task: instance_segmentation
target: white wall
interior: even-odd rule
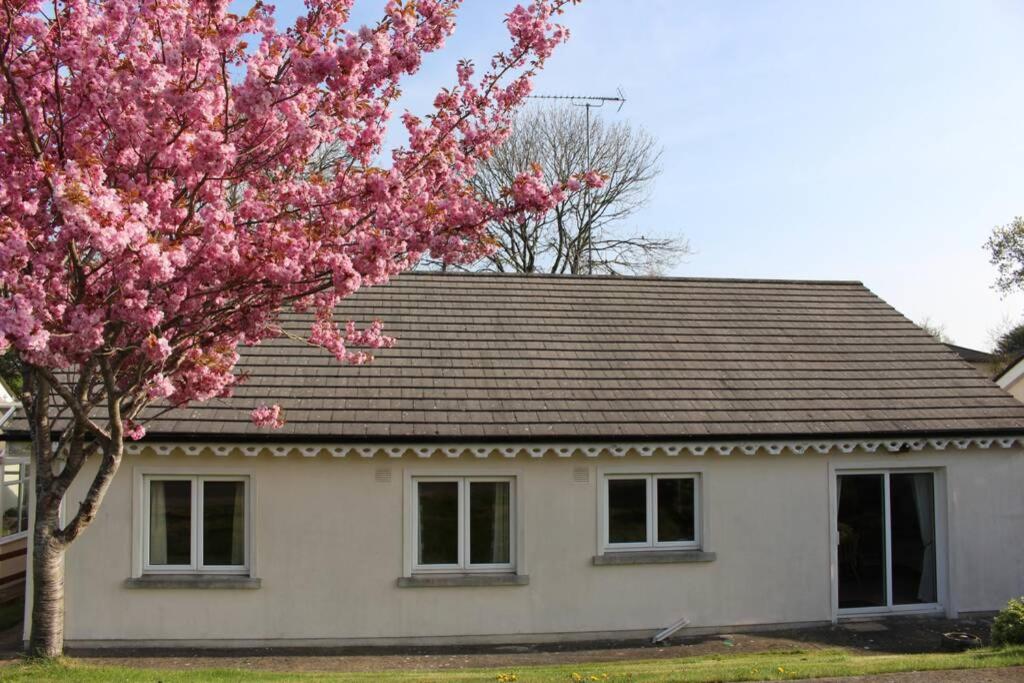
[[[999,382],[1000,386],[1019,401],[1024,402],[1024,376],[1016,374],[1012,377],[1012,381],[1006,381],[1005,379],[1001,378]]]
[[[660,629],[684,616],[696,627],[707,627],[825,621],[832,618],[830,470],[855,465],[944,468],[948,499],[950,609],[969,611],[998,609],[1011,596],[1024,593],[1024,451],[995,449],[899,455],[733,455],[572,458],[345,458],[143,455],[127,457],[95,522],[68,552],[66,636],[71,641],[177,640],[224,644],[230,641],[338,641],[405,637],[500,636]],[[123,583],[133,572],[133,548],[138,546],[132,520],[137,475],[144,472],[250,475],[254,484],[254,573],[263,584],[256,590],[127,589]],[[398,588],[395,581],[403,572],[403,484],[405,467],[420,473],[481,474],[518,470],[524,514],[524,556],[530,585],[495,587]],[[599,470],[625,469],[702,473],[705,549],[718,554],[711,563],[594,567],[590,560],[597,550]],[[574,481],[574,467],[589,469],[588,483]],[[391,469],[390,483],[375,481],[378,468]],[[82,481],[69,495],[69,510],[85,488]]]

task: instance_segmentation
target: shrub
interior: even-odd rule
[[[994,620],[991,632],[992,643],[996,646],[1013,645],[1024,645],[1024,597],[1017,599],[1011,599],[1005,608],[998,613]]]

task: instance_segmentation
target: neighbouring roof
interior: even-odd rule
[[[973,364],[994,363],[996,358],[993,354],[978,350],[949,343],[945,343],[947,347],[961,358],[966,361]]]
[[[1003,367],[992,379],[1005,388],[1014,381],[1022,374],[1024,374],[1024,365],[1021,364],[1024,359],[1024,354],[1019,354]]]
[[[364,323],[378,317],[398,340],[395,348],[377,351],[375,363],[346,367],[322,350],[288,339],[276,339],[243,351],[239,369],[251,377],[232,397],[173,411],[149,423],[147,440],[312,440],[317,442],[744,439],[800,437],[1024,432],[1024,407],[858,282],[443,274],[412,273],[381,287],[364,289],[342,303],[338,316]],[[250,425],[249,410],[259,403],[281,404],[288,424],[273,433]],[[308,326],[309,318],[287,313],[284,326],[299,334]]]

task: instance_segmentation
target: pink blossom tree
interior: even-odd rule
[[[24,369],[23,404],[29,427],[36,476],[32,571],[34,584],[30,651],[37,656],[57,656],[63,649],[63,562],[65,550],[93,520],[123,456],[125,440],[144,437],[144,409],[151,405],[176,406],[231,394],[239,348],[280,334],[276,317],[285,307],[314,314],[307,340],[344,362],[361,363],[371,359],[364,349],[391,345],[378,323],[363,330],[334,318],[335,304],[361,287],[381,284],[426,256],[449,262],[471,261],[486,253],[488,221],[520,212],[543,212],[567,193],[601,179],[588,175],[551,188],[538,173],[523,175],[497,203],[475,195],[469,182],[477,166],[507,134],[511,115],[530,91],[531,78],[568,33],[553,20],[572,0],[535,0],[505,17],[512,43],[478,76],[470,62],[460,61],[452,86],[437,94],[429,117],[401,116],[409,141],[385,156],[381,144],[400,83],[453,32],[459,0],[390,0],[376,26],[348,27],[352,0],[307,0],[307,13],[284,31],[275,26],[272,7],[258,0],[243,17],[229,12],[229,1],[2,0],[0,49],[0,352],[14,352]],[[88,471],[87,492],[62,522],[58,511],[73,480]],[[264,427],[281,425],[277,406],[257,406],[251,418]]]

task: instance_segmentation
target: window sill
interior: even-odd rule
[[[397,585],[402,588],[429,587],[481,587],[504,586],[521,586],[529,584],[529,575],[502,573],[476,573],[474,574],[435,574],[419,575],[398,578]]]
[[[611,551],[593,557],[593,565],[598,566],[654,564],[695,563],[712,562],[716,560],[716,553],[696,550],[680,550],[678,551]]]
[[[168,574],[164,575],[153,574],[130,578],[125,580],[125,587],[135,589],[139,588],[152,589],[257,589],[261,587],[261,579],[242,575],[179,574]]]
[[[0,545],[27,538],[29,534],[28,534],[28,530],[16,533],[6,536],[0,536]]]

